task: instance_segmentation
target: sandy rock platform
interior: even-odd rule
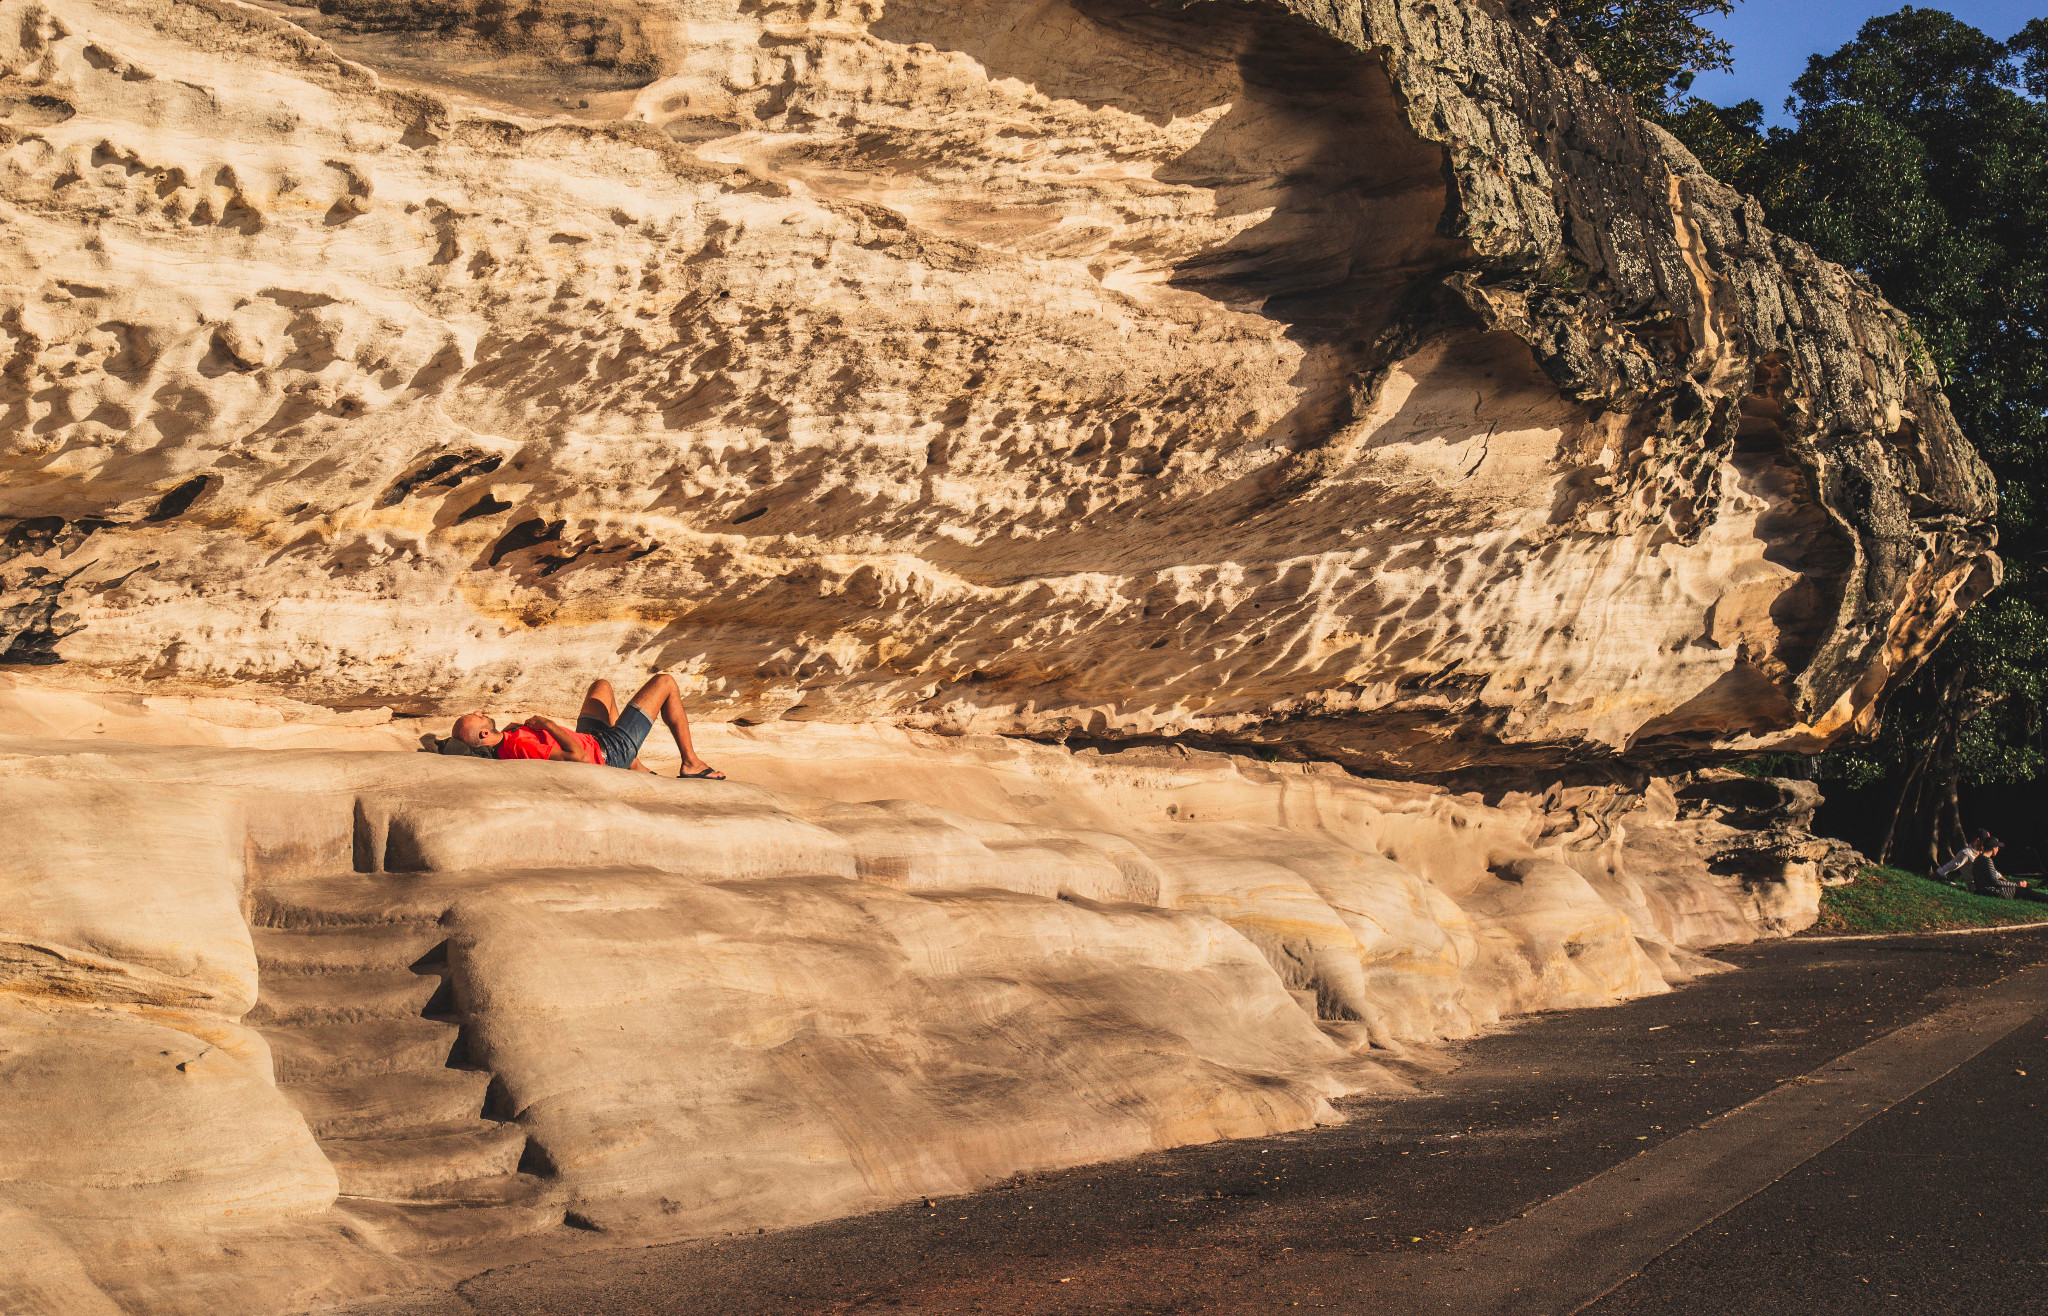
[[[278,1309],[431,1279],[532,1249],[774,1227],[977,1186],[1011,1173],[1335,1119],[1331,1098],[1400,1088],[1435,1040],[1466,1036],[1518,1011],[1608,1002],[1666,989],[1704,966],[1686,947],[1796,928],[1811,919],[1819,885],[1810,865],[1738,877],[1710,872],[1704,828],[1654,787],[1646,801],[1590,789],[1492,801],[1315,768],[1164,749],[1105,755],[989,738],[953,740],[897,730],[785,725],[709,731],[704,748],[735,780],[689,783],[593,768],[324,749],[266,750],[10,738],[0,744],[0,785],[12,814],[36,818],[0,862],[1,1201],[45,1240],[7,1252],[9,1301],[80,1310]]]

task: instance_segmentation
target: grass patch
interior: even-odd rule
[[[1823,890],[1820,917],[1809,931],[1814,934],[1906,933],[2031,923],[2048,921],[2048,904],[1984,896],[1894,868],[1867,865],[1854,883]]]

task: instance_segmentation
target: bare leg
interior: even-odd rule
[[[602,717],[608,725],[616,723],[618,712],[613,689],[608,681],[599,679],[592,682],[586,692],[586,696],[579,711],[579,717]]]
[[[688,720],[681,699],[679,687],[672,676],[662,672],[649,680],[631,699],[632,705],[639,708],[651,718],[658,715],[671,731],[682,758],[682,774],[686,776],[706,773],[709,766],[697,755],[692,742]],[[709,769],[710,779],[724,779],[724,773]]]

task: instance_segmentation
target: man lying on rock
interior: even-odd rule
[[[480,757],[565,761],[651,772],[637,757],[657,712],[672,733],[683,761],[680,778],[723,780],[725,774],[704,762],[695,751],[677,682],[664,672],[647,681],[621,712],[609,682],[600,678],[589,686],[574,729],[539,715],[500,732],[494,720],[477,710],[455,720],[452,738]]]

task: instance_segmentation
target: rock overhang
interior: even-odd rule
[[[1820,744],[1871,719],[1885,692],[1993,581],[1990,478],[1957,431],[1903,319],[1860,281],[1786,239],[1584,73],[1545,27],[1482,5],[1061,3],[594,6],[494,27],[482,8],[248,5],[15,3],[7,147],[13,252],[0,648],[87,681],[196,691],[265,687],[322,703],[445,710],[546,698],[612,665],[677,668],[710,718],[858,721],[1106,741],[1170,737],[1309,755],[1395,776],[1654,761]]]

